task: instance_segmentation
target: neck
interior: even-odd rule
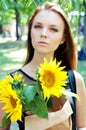
[[[53,54],[52,53],[48,54],[50,53],[46,54],[40,54],[38,55],[35,53],[33,58],[31,62],[37,67],[44,62],[44,58],[48,59],[46,60],[49,61],[52,56],[53,59]]]
[[[30,63],[29,63],[22,68],[22,70],[30,76],[34,78],[36,77],[34,77],[35,73],[35,72],[41,63],[42,64],[44,62],[44,58],[48,59],[46,60],[49,61],[52,56],[53,58],[53,54],[48,54],[50,53],[46,54],[43,54],[39,53],[41,54],[35,53],[33,58]]]

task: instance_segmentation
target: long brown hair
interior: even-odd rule
[[[25,65],[31,61],[33,57],[34,53],[34,48],[32,47],[31,36],[30,38],[31,30],[34,18],[40,11],[45,10],[50,10],[54,12],[59,14],[63,20],[65,25],[64,34],[65,38],[65,42],[58,47],[55,51],[54,54],[54,59],[55,57],[57,61],[62,61],[62,65],[61,63],[62,66],[66,66],[66,70],[75,69],[76,67],[76,60],[75,47],[72,35],[69,24],[65,15],[63,11],[59,6],[60,5],[53,4],[55,3],[47,2],[43,5],[38,7],[37,8],[32,16],[29,21],[28,30],[27,46],[27,54],[25,62],[24,66]]]

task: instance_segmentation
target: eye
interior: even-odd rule
[[[34,25],[34,28],[38,29],[43,28],[39,25]]]
[[[53,32],[57,32],[59,31],[55,28],[51,28],[49,29]]]

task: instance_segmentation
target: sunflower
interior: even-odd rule
[[[4,103],[6,105],[1,109],[5,110],[6,114],[7,112],[8,114],[7,118],[10,117],[11,122],[16,122],[14,121],[20,120],[21,122],[22,110],[22,105],[20,100],[17,95],[15,90],[13,90],[11,84],[9,84],[5,87],[4,85],[0,90],[0,103]]]
[[[66,67],[60,67],[61,62],[56,63],[56,60],[52,60],[52,58],[48,63],[46,59],[44,59],[44,64],[40,64],[40,73],[39,80],[41,84],[43,91],[44,99],[51,97],[49,96],[51,95],[55,95],[53,96],[60,97],[62,95],[61,90],[65,90],[66,89],[62,86],[66,86],[68,75],[67,77],[67,72],[66,72],[62,70]]]
[[[14,76],[14,80],[15,80],[19,82],[23,81],[23,75],[22,74],[18,74],[17,71]]]
[[[9,74],[7,75],[6,76],[6,81],[10,83],[14,82],[13,81],[13,79],[11,75]]]

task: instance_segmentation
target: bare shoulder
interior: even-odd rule
[[[78,127],[82,127],[80,128],[85,127],[86,127],[86,118],[85,113],[86,115],[85,111],[86,113],[86,92],[84,80],[81,74],[75,71],[73,71],[75,76],[76,86],[76,91],[79,96],[80,100],[76,100],[76,126]]]
[[[82,102],[85,101],[86,103],[86,89],[85,85],[84,80],[81,74],[75,71],[74,72],[76,84],[76,90],[78,94],[82,100]]]
[[[83,100],[86,105],[86,89],[85,85],[84,80],[81,74],[75,71],[74,72],[76,84],[76,90],[80,98],[80,100],[83,104]]]
[[[83,82],[83,77],[82,76],[79,72],[75,71],[73,71],[74,74],[76,79],[78,80],[82,80]]]
[[[76,71],[73,71],[75,76],[76,86],[81,89],[84,88],[85,90],[85,85],[84,80],[82,75]]]

